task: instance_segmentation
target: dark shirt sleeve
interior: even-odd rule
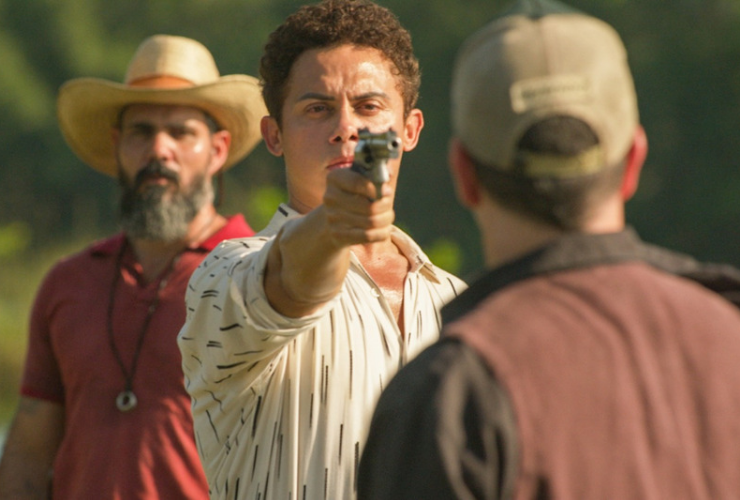
[[[358,500],[461,499],[510,499],[515,477],[517,460],[516,428],[510,401],[480,357],[469,347],[455,340],[445,339],[426,350],[395,377],[382,395],[373,418],[367,443],[360,462],[358,482]]]

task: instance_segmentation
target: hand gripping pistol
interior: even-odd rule
[[[355,150],[353,163],[351,169],[361,174],[373,182],[376,188],[376,200],[381,198],[382,185],[389,180],[387,165],[388,159],[398,158],[400,153],[401,141],[392,129],[379,133],[372,133],[365,128],[358,131],[359,140]]]

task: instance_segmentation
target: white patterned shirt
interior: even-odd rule
[[[403,315],[405,324],[402,333],[383,294],[354,256],[340,294],[313,315],[293,319],[279,314],[269,304],[262,284],[267,254],[277,232],[288,219],[301,216],[282,204],[266,229],[254,237],[226,241],[216,248],[193,274],[186,297],[187,320],[178,338],[187,389],[191,396],[197,444],[213,499],[341,500],[355,498],[357,466],[373,410],[380,393],[400,367],[439,337],[441,308],[467,286],[456,277],[432,265],[412,239],[395,227],[391,238],[412,264],[404,285]]]

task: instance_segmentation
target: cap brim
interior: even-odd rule
[[[267,114],[257,78],[246,75],[227,75],[212,83],[179,89],[153,89],[135,88],[122,84],[94,78],[82,78],[69,81],[60,88],[57,104],[57,115],[62,132],[71,149],[86,163],[95,169],[108,175],[117,176],[118,167],[111,135],[121,109],[128,105],[138,103],[183,105],[196,107],[208,113],[223,128],[229,131],[232,137],[230,151],[222,170],[232,166],[251,152],[261,139],[260,119]]]

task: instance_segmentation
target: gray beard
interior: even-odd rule
[[[149,186],[141,191],[138,187],[142,180],[138,177],[133,183],[122,174],[119,179],[121,185],[120,214],[120,223],[122,228],[130,238],[135,239],[164,242],[172,242],[184,239],[188,232],[190,224],[202,207],[213,200],[213,188],[202,175],[197,177],[188,191],[183,191],[179,186],[179,175],[168,170],[166,175],[172,181],[164,186]],[[173,192],[172,182],[177,187]],[[154,166],[155,170],[164,167]]]

